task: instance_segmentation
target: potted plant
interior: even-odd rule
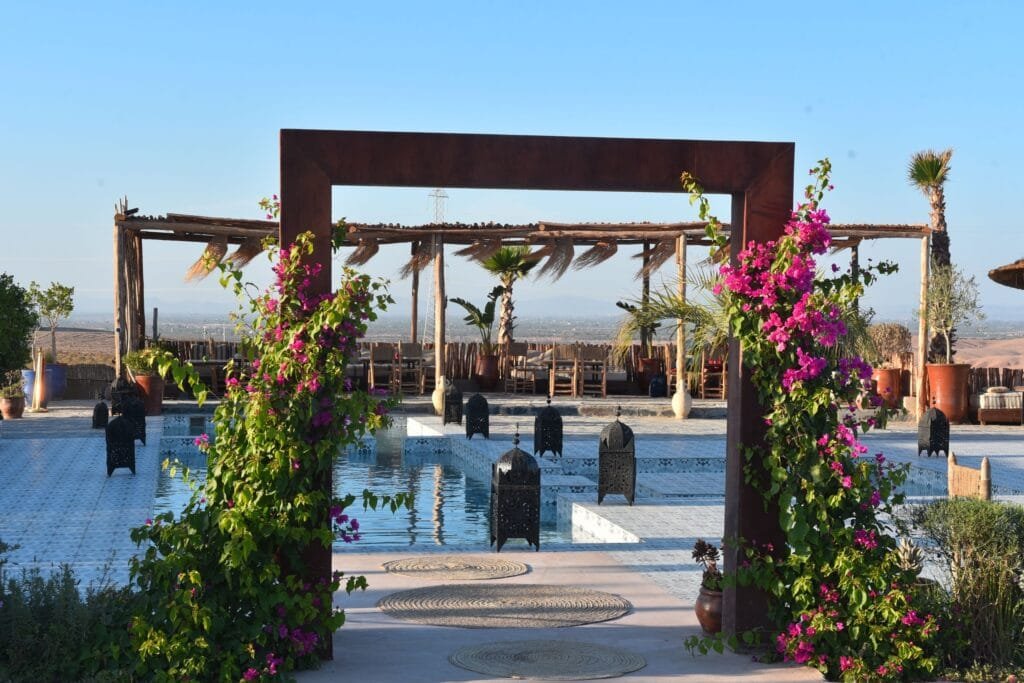
[[[54,281],[47,289],[43,289],[34,280],[29,287],[29,295],[39,314],[49,324],[51,347],[47,359],[45,382],[45,392],[48,399],[58,400],[63,397],[67,384],[67,365],[58,362],[56,336],[56,331],[60,321],[69,317],[73,310],[74,287],[70,287]]]
[[[23,416],[26,401],[23,389],[21,374],[16,370],[6,372],[0,384],[0,413],[4,419],[17,419]]]
[[[941,265],[933,261],[927,293],[927,302],[924,314],[928,327],[943,340],[944,362],[927,364],[928,393],[929,403],[943,412],[951,423],[961,423],[967,415],[968,405],[967,387],[970,364],[953,364],[952,332],[958,325],[985,319],[978,300],[978,286],[974,276],[968,277],[959,269],[949,265]]]
[[[899,355],[907,353],[911,350],[911,333],[907,327],[898,323],[874,323],[868,329],[873,348],[873,368],[872,378],[887,408],[898,409],[902,406],[902,369],[895,366],[893,359]]]
[[[462,306],[468,313],[463,319],[468,325],[476,327],[481,337],[481,344],[476,358],[475,373],[474,378],[481,390],[488,391],[493,389],[498,381],[498,357],[495,352],[496,348],[492,340],[492,331],[495,318],[495,308],[498,297],[503,295],[505,287],[498,285],[488,294],[488,302],[482,310],[466,300],[459,298],[452,298],[451,302]]]
[[[722,625],[722,588],[723,576],[717,565],[720,558],[719,548],[698,538],[694,545],[692,556],[701,566],[703,570],[700,590],[695,605],[695,612],[702,629],[707,633],[717,633],[721,631]]]
[[[123,363],[126,368],[131,379],[138,385],[144,401],[146,416],[160,415],[162,411],[162,402],[165,383],[161,369],[170,366],[173,356],[170,351],[157,347],[149,347],[144,349],[130,352],[123,357]]]
[[[31,337],[38,324],[38,314],[27,290],[15,283],[12,276],[6,273],[0,273],[0,349],[0,378],[7,378],[10,371],[18,371],[28,366],[32,361],[31,344]],[[12,383],[4,379],[0,386]]]
[[[619,339],[616,345],[617,352],[624,362],[632,347],[633,334],[638,333],[640,341],[640,355],[637,360],[636,379],[641,391],[647,392],[651,378],[663,371],[662,360],[653,356],[653,337],[661,323],[649,306],[643,303],[635,304],[619,300],[615,305],[627,312],[627,317],[619,326]]]

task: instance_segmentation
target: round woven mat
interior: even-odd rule
[[[465,669],[484,674],[518,679],[535,678],[549,680],[582,680],[617,677],[640,669],[646,666],[645,658],[613,647],[580,642],[560,641],[523,640],[492,643],[465,647],[458,650],[449,657],[450,663]]]
[[[398,592],[384,597],[376,605],[385,613],[397,619],[433,625],[473,628],[536,628],[565,627],[611,620],[627,614],[633,606],[626,600],[614,594],[574,587],[536,584],[484,583],[480,584],[452,584],[428,587]]]
[[[530,570],[526,564],[501,558],[464,555],[437,555],[405,558],[384,563],[383,568],[388,572],[412,576],[424,579],[444,581],[480,580],[505,578],[524,574]]]

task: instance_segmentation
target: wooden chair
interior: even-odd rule
[[[704,361],[701,373],[700,398],[717,399],[726,399],[726,374],[724,361],[717,359],[709,359]]]
[[[985,500],[991,500],[991,477],[990,466],[988,456],[982,459],[980,469],[976,470],[972,468],[958,464],[955,454],[951,451],[947,459],[947,475],[948,497],[967,497]]]
[[[578,354],[579,364],[579,389],[580,395],[597,394],[603,398],[607,396],[607,371],[608,363],[606,346],[586,345],[579,348]]]
[[[371,388],[384,388],[392,393],[397,394],[400,388],[400,376],[398,360],[398,347],[392,343],[375,343],[371,346],[369,368],[369,377],[368,381]]]
[[[425,380],[423,350],[421,343],[400,343],[399,348],[399,358],[398,362],[400,379],[399,386],[402,392],[408,391],[423,394],[425,390]]]
[[[550,395],[563,395],[578,396],[578,386],[579,368],[578,347],[574,345],[555,345],[552,349],[552,354],[550,374]]]

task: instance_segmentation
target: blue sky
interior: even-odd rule
[[[704,3],[372,3],[208,3],[96,3],[9,4],[0,31],[2,245],[0,267],[21,282],[57,280],[77,287],[79,312],[109,313],[111,305],[111,220],[114,202],[123,195],[145,215],[170,212],[260,218],[257,201],[278,187],[277,139],[280,128],[308,128],[795,141],[798,189],[805,181],[804,171],[824,155],[833,159],[836,190],[825,201],[835,222],[927,222],[928,202],[905,181],[906,162],[919,149],[953,147],[955,151],[946,195],[954,262],[979,277],[982,303],[994,319],[1017,318],[1024,293],[996,285],[984,277],[989,269],[1024,256],[1019,191],[1024,177],[1013,159],[1024,158],[1024,113],[1018,33],[1024,11],[1012,2]],[[695,216],[684,196],[448,190],[447,218],[454,220],[687,220]],[[196,245],[146,243],[147,304],[168,312],[232,310],[231,299],[213,283],[185,284],[181,275],[202,249]],[[573,298],[579,312],[614,311],[613,302],[637,292],[633,260],[622,254],[600,267],[551,282],[527,280],[518,290],[527,312],[543,309],[554,293]],[[392,190],[348,188],[334,191],[334,216],[419,224],[433,216],[429,188]],[[917,297],[919,244],[888,239],[862,249],[862,258],[890,258],[904,264],[901,273],[874,287],[867,300],[883,318],[909,318]],[[491,283],[478,266],[452,257],[447,269],[449,295],[480,299]],[[397,248],[370,261],[372,272],[393,278],[407,252]],[[250,268],[253,279],[265,281],[264,260]],[[396,298],[406,297],[407,283],[394,283]],[[715,207],[726,217],[729,203],[719,198]]]

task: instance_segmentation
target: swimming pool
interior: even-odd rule
[[[394,514],[389,510],[363,510],[360,499],[345,512],[359,520],[362,537],[357,547],[420,547],[439,546],[470,547],[484,550],[490,548],[489,529],[490,483],[469,476],[453,463],[451,454],[443,452],[404,454],[405,424],[401,421],[362,448],[353,448],[339,455],[335,463],[333,481],[336,496],[351,493],[358,496],[367,488],[378,494],[405,492],[414,494],[414,506],[410,509],[403,508]],[[188,502],[191,492],[180,476],[171,477],[167,471],[160,471],[153,513],[180,512]],[[198,452],[179,451],[176,457],[198,483],[206,479],[206,457]],[[541,521],[541,545],[572,543],[571,530],[559,527],[557,520]],[[526,548],[526,541],[511,539],[504,547],[514,549]]]

